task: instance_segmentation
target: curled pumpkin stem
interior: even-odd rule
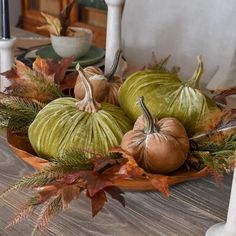
[[[76,69],[79,73],[79,75],[84,86],[85,91],[85,95],[83,99],[82,100],[77,102],[76,105],[77,106],[79,110],[86,112],[93,113],[97,112],[101,106],[101,104],[96,101],[93,96],[93,90],[92,85],[88,78],[86,76],[85,72],[79,64],[77,64]]]
[[[145,130],[145,134],[149,134],[156,133],[159,131],[157,127],[155,127],[153,120],[153,118],[150,112],[146,106],[144,102],[144,97],[142,96],[140,97],[139,98],[139,103],[142,111],[147,123],[147,126]]]
[[[115,56],[110,72],[109,71],[106,75],[105,73],[105,77],[109,80],[108,81],[112,79],[116,71],[119,64],[119,62],[122,51],[120,48],[116,53]]]
[[[198,56],[197,59],[198,64],[196,69],[191,79],[186,82],[186,85],[190,87],[195,89],[199,89],[199,81],[203,73],[204,69],[203,60],[202,62],[202,57],[200,56]]]

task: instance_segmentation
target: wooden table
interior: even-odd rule
[[[226,219],[229,198],[231,185],[232,176],[224,176],[221,188],[216,186],[213,178],[209,177],[202,179],[180,184],[171,188],[171,195],[167,200],[159,192],[125,192],[126,206],[124,209],[117,201],[110,199],[102,211],[94,218],[91,217],[90,206],[88,200],[83,195],[79,201],[74,201],[69,209],[54,219],[51,223],[48,230],[43,235],[78,236],[100,236],[104,235],[121,236],[141,236],[145,235],[154,236],[203,236],[208,228],[212,225]],[[12,193],[0,201],[0,236],[27,236],[31,234],[38,212],[35,213],[34,218],[24,221],[20,224],[6,230],[4,228],[12,217],[17,207],[19,207],[29,194],[23,193]],[[22,161],[11,151],[5,138],[1,135],[0,140],[0,193],[23,176],[32,173],[34,170]]]

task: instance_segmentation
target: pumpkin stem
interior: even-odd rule
[[[158,130],[155,126],[153,120],[153,118],[150,112],[146,106],[144,102],[144,97],[142,96],[140,97],[139,98],[139,103],[142,111],[147,123],[147,126],[145,130],[145,134],[150,134],[159,132],[158,131]]]
[[[203,73],[204,68],[203,63],[201,56],[198,56],[197,59],[198,64],[196,69],[191,79],[186,82],[185,85],[195,89],[199,89],[199,81]]]
[[[76,69],[79,73],[79,75],[83,84],[85,91],[85,96],[82,100],[77,102],[76,105],[77,106],[79,110],[91,113],[94,113],[98,111],[98,110],[101,106],[101,104],[96,101],[93,96],[93,90],[92,85],[88,78],[86,76],[85,72],[79,64],[77,64]]]
[[[119,64],[119,62],[122,51],[120,48],[116,53],[115,56],[110,72],[108,72],[108,73],[104,75],[108,80],[109,81],[112,79],[116,71]]]

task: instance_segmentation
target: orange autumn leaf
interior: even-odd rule
[[[11,95],[16,96],[24,97],[38,100],[42,102],[49,102],[55,99],[60,97],[65,96],[61,90],[60,85],[63,81],[67,77],[66,72],[68,68],[71,64],[74,58],[68,58],[62,59],[59,63],[49,59],[43,59],[38,57],[33,64],[33,68],[32,69],[20,61],[16,59],[16,64],[14,68],[6,72],[2,73],[12,84],[6,88],[6,92]]]
[[[153,175],[150,179],[150,181],[154,188],[161,192],[165,197],[169,197],[170,196],[168,180],[168,176],[158,175],[154,176]]]
[[[122,165],[119,171],[119,174],[128,177],[139,177],[144,175],[145,173],[145,171],[139,166],[134,157],[125,151],[121,148],[119,147],[115,147],[110,150],[111,152],[118,153],[122,154],[122,157],[128,160],[127,161],[124,165]]]

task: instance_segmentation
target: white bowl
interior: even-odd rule
[[[60,56],[64,58],[65,57],[69,57],[73,56],[77,58],[84,56],[89,50],[91,46],[92,42],[92,31],[88,29],[77,27],[71,27],[69,28],[73,30],[73,36],[60,36],[52,35],[51,33],[51,40],[52,46],[55,52]]]

